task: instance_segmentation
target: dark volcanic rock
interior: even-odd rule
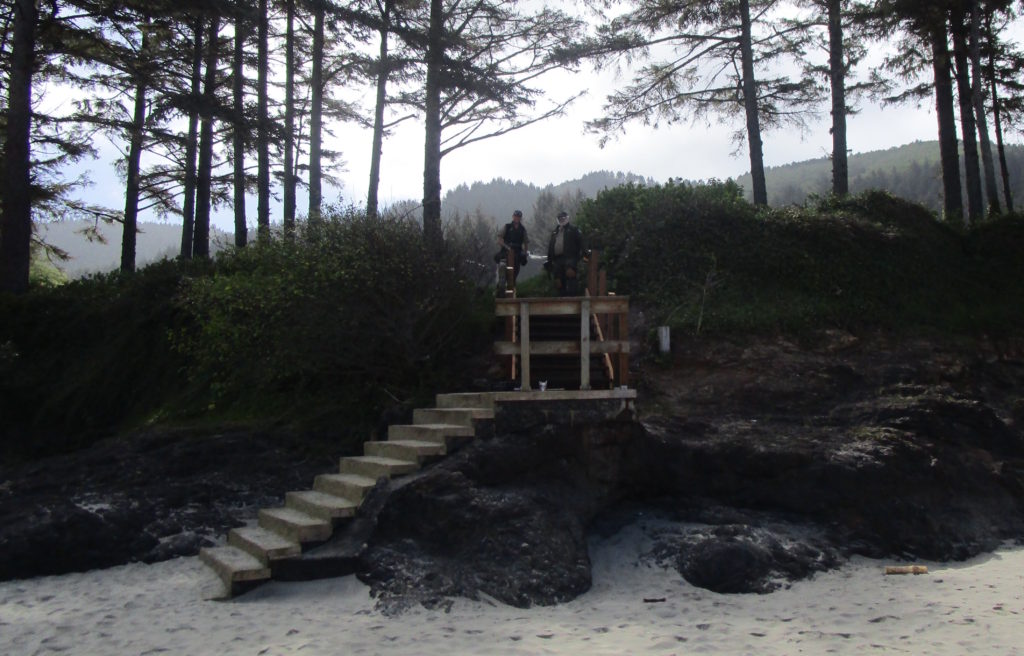
[[[614,464],[622,459],[622,451],[633,447],[640,434],[637,424],[612,422],[587,428],[551,427],[537,433],[508,435],[477,442],[430,469],[397,484],[377,517],[377,528],[364,555],[360,578],[368,583],[384,609],[398,610],[415,601],[436,607],[452,596],[478,597],[481,592],[516,607],[551,604],[571,599],[588,589],[591,583],[586,531],[589,521],[604,505],[616,499],[622,488]]]
[[[673,565],[686,580],[695,586],[721,593],[768,593],[793,581],[836,566],[840,561],[836,550],[807,530],[781,528],[766,520],[766,525],[728,524],[709,526],[684,525],[677,529],[661,532],[651,554],[659,563]]]
[[[941,560],[962,559],[993,548],[1004,540],[1024,536],[1024,435],[1012,412],[1024,386],[1024,367],[1020,361],[1000,359],[991,353],[939,348],[926,342],[880,348],[875,343],[861,347],[802,349],[785,342],[767,342],[754,347],[716,343],[708,346],[716,364],[681,365],[671,376],[646,381],[657,398],[644,399],[645,404],[673,410],[644,417],[650,441],[632,453],[631,469],[645,473],[650,492],[685,499],[701,498],[733,507],[790,513],[829,528],[835,541],[853,552],[875,556],[902,555]],[[755,389],[761,389],[770,403],[750,403]]]
[[[186,432],[157,432],[102,442],[76,453],[43,459],[26,465],[0,467],[0,580],[79,571],[136,561],[153,562],[183,555],[193,555],[264,506],[280,505],[286,490],[307,488],[315,475],[329,469],[334,459],[311,456],[308,443],[304,445],[290,435],[256,435],[241,432],[203,435]]]
[[[553,425],[477,441],[419,473],[378,486],[351,531],[322,548],[344,551],[387,611],[418,603],[443,607],[454,596],[490,596],[516,606],[557,603],[575,597],[591,586],[587,533],[613,530],[630,516],[607,512],[621,502],[667,514],[675,525],[657,536],[650,557],[679,571],[690,583],[720,592],[765,592],[834,565],[849,554],[946,560],[967,558],[1024,535],[1024,364],[1017,351],[976,342],[968,345],[861,338],[829,331],[800,344],[778,339],[677,341],[672,367],[635,360],[640,422],[613,422],[585,427]],[[53,573],[191,553],[262,506],[278,505],[285,490],[308,488],[315,475],[335,468],[334,458],[308,456],[299,442],[270,435],[153,433],[18,467],[0,467],[0,579]]]

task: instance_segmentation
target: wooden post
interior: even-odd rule
[[[516,342],[515,329],[515,316],[510,315],[506,317],[505,324],[505,341],[513,344]],[[515,354],[509,354],[506,370],[508,378],[513,381],[516,377]]]
[[[600,259],[600,251],[592,251],[589,257],[587,265],[587,288],[591,296],[596,296],[603,295],[599,288],[598,277],[598,271]]]
[[[628,370],[629,354],[621,351],[618,355],[618,385],[624,386],[629,384],[629,374]],[[628,327],[628,308],[627,311],[618,315],[616,340],[629,340]]]
[[[580,300],[580,364],[581,368],[580,373],[580,390],[588,390],[591,388],[590,383],[590,308],[591,306],[590,299],[583,296]]]
[[[530,332],[529,303],[524,301],[520,305],[520,329],[521,347],[520,351],[521,391],[527,391],[531,390],[530,353]]]

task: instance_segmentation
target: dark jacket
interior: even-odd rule
[[[522,249],[527,240],[527,233],[525,227],[521,223],[517,226],[514,222],[510,222],[505,225],[502,239],[505,245],[517,251]]]
[[[579,260],[582,255],[582,236],[580,231],[574,224],[568,223],[564,226],[557,226],[550,237],[548,248],[548,259],[553,261],[556,257],[554,252],[556,239],[561,230],[565,231],[563,239],[563,251],[562,255],[568,260],[575,261]]]

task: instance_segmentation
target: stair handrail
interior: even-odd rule
[[[606,374],[610,385],[614,385],[615,377],[614,367],[609,353],[606,352],[602,354],[602,359]],[[599,342],[604,342],[605,340],[600,320],[596,313],[592,313],[590,318],[595,329],[596,335]],[[591,296],[589,289],[584,291],[586,296]]]

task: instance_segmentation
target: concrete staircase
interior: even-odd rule
[[[494,395],[484,394],[441,394],[436,397],[436,407],[414,410],[412,425],[389,425],[387,441],[369,441],[364,444],[364,456],[341,457],[338,472],[316,476],[311,490],[287,492],[282,507],[260,509],[256,525],[233,529],[228,533],[226,546],[201,549],[200,558],[223,580],[228,596],[234,596],[273,578],[276,567],[302,555],[303,551],[322,544],[354,517],[367,492],[376,485],[378,479],[396,477],[416,471],[429,462],[441,458],[476,436],[485,423],[494,419]]]

